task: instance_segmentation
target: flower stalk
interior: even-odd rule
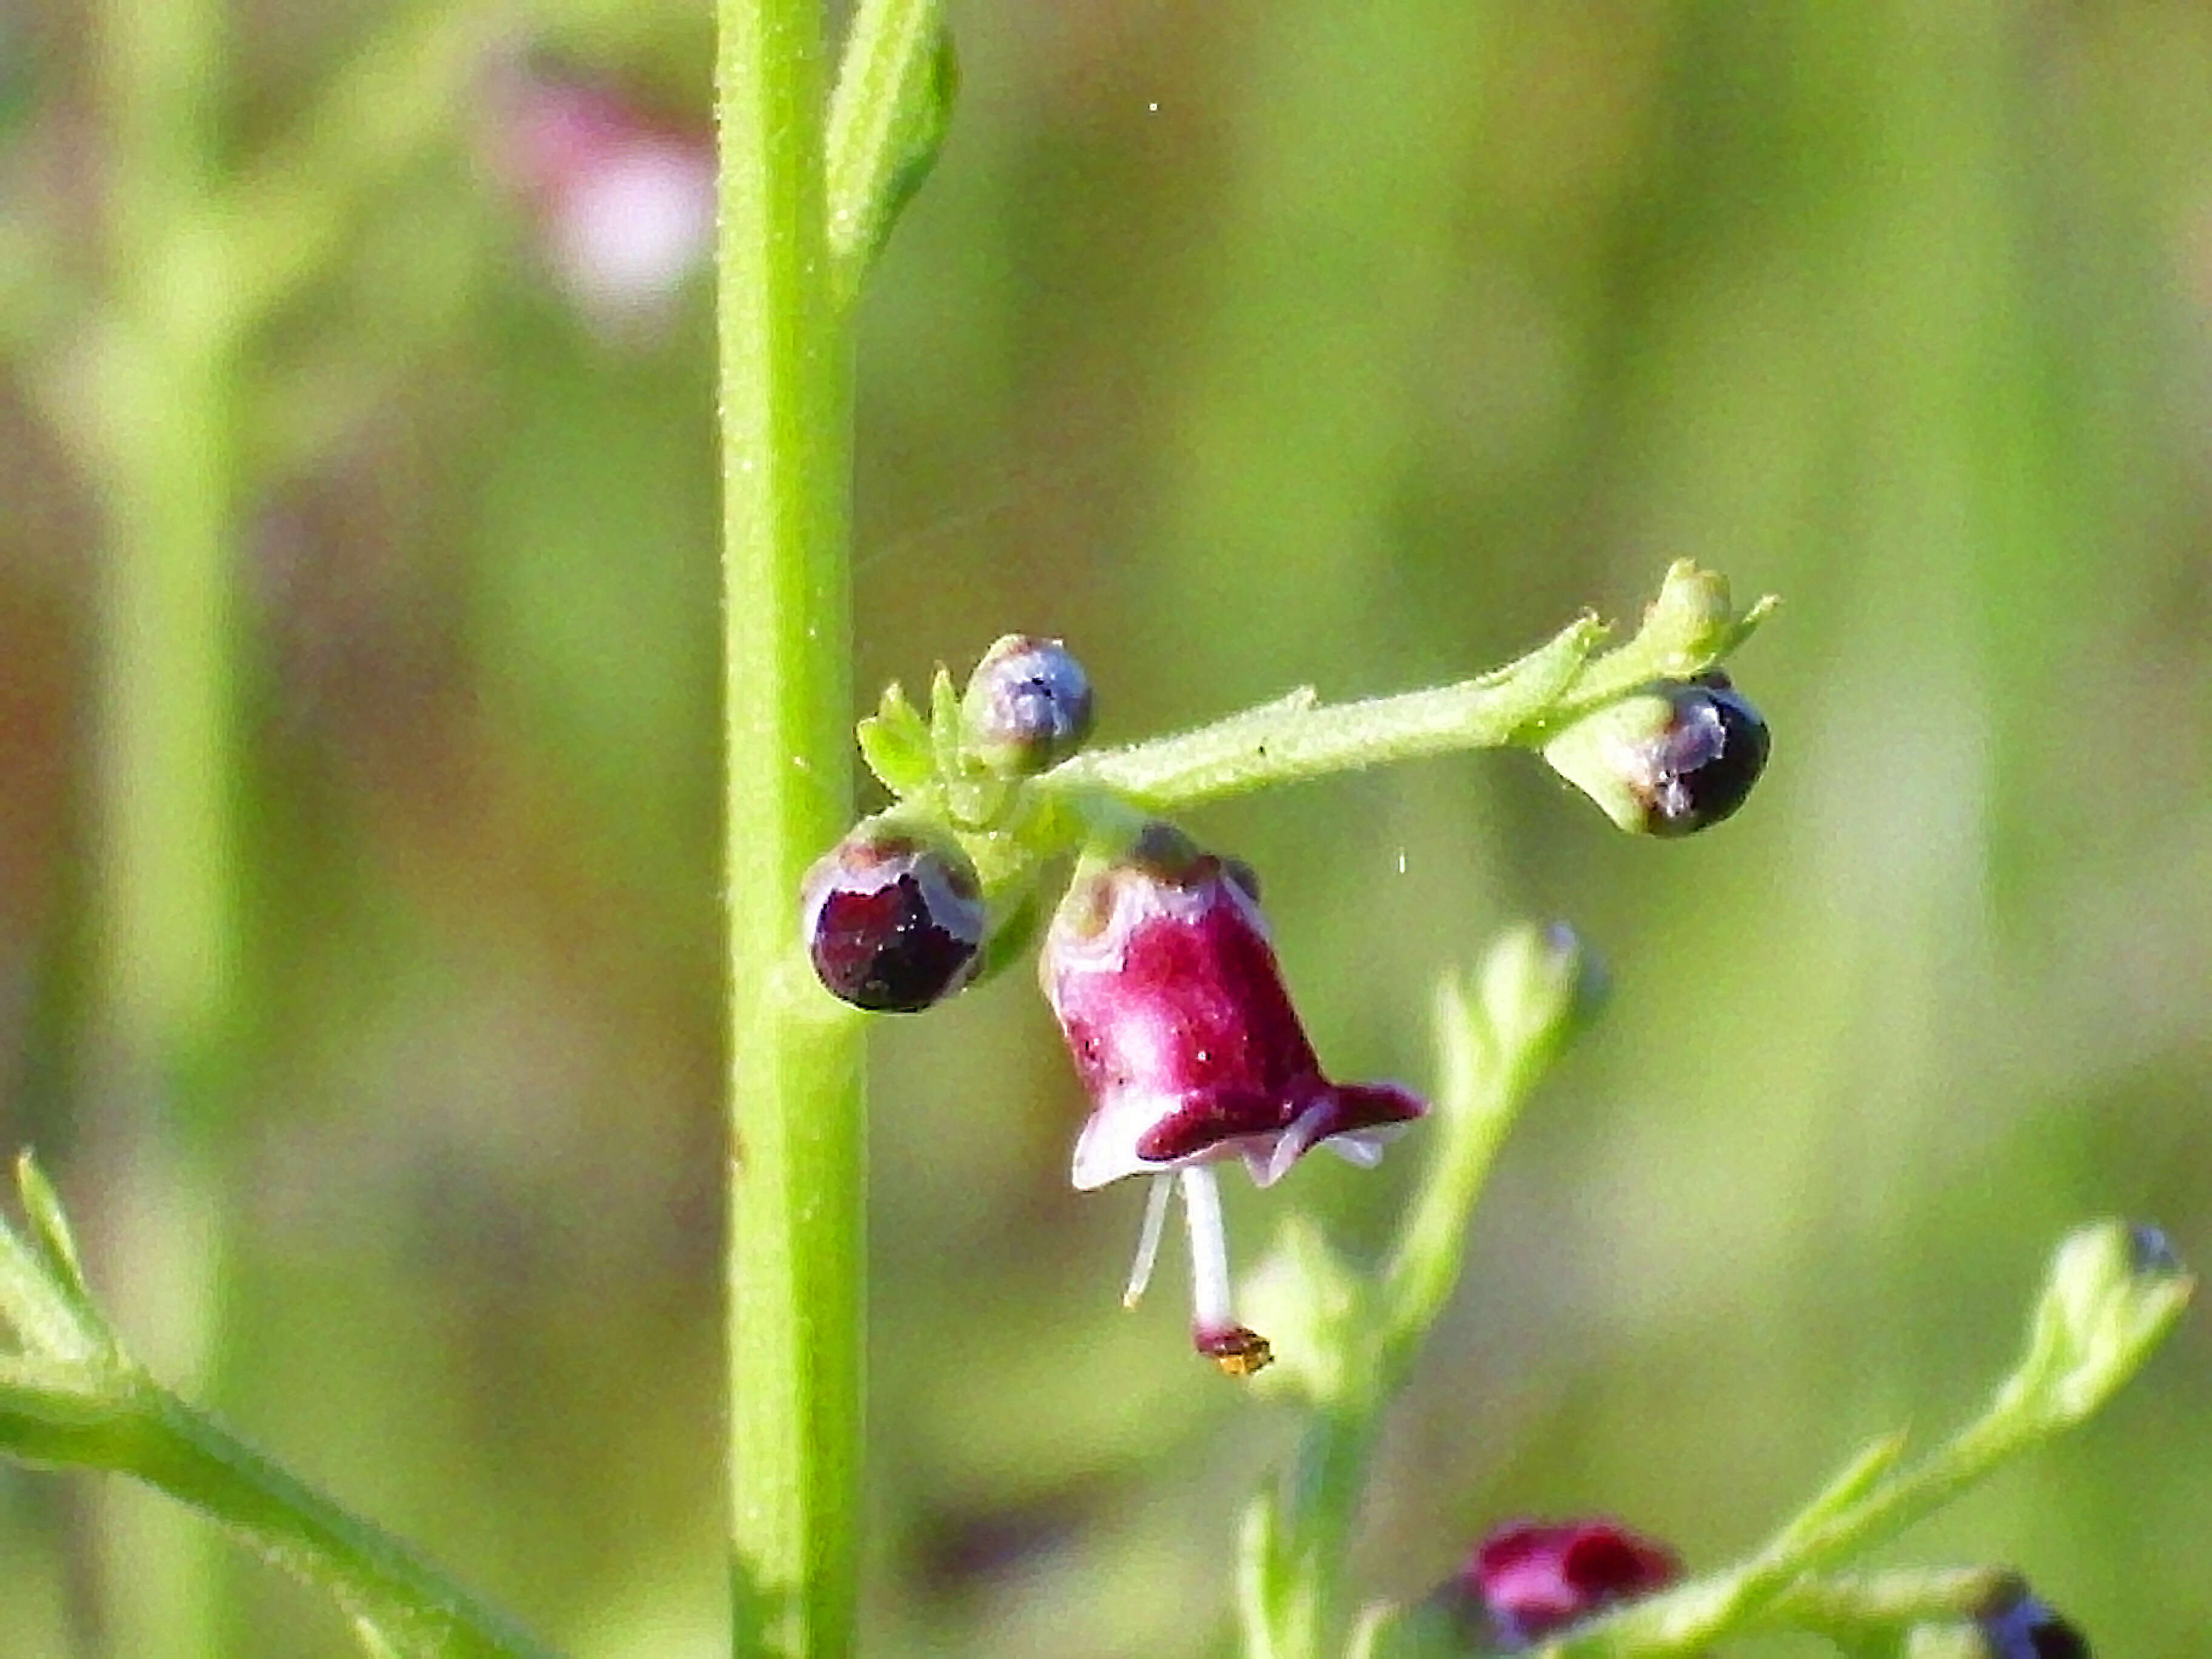
[[[1475,1201],[1506,1131],[1588,1006],[1589,967],[1572,933],[1558,927],[1513,928],[1494,944],[1477,976],[1447,978],[1439,988],[1435,1019],[1442,1079],[1428,1130],[1432,1139],[1397,1243],[1379,1278],[1359,1276],[1310,1227],[1290,1228],[1250,1300],[1283,1338],[1285,1382],[1306,1398],[1314,1416],[1281,1477],[1248,1507],[1241,1541],[1239,1617],[1248,1653],[1268,1659],[1316,1659],[1341,1651],[1345,1566],[1366,1472],[1382,1416],[1457,1279]]]

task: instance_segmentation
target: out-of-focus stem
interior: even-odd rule
[[[176,1174],[189,1182],[230,1022],[237,967],[235,614],[237,412],[230,250],[220,195],[226,22],[224,0],[102,0],[94,13],[106,276],[89,314],[73,426],[102,519],[97,672],[95,965],[95,1085],[118,1091],[136,1111],[132,1157],[170,1127],[184,1155]],[[221,1567],[212,1532],[181,1515],[122,1508],[106,1516],[114,1635],[124,1644],[192,1656],[220,1646]],[[182,1262],[196,1293],[173,1301],[186,1323],[213,1304],[204,1290],[219,1269],[219,1253],[182,1221],[160,1218],[130,1267],[134,1281]],[[198,1348],[208,1335],[204,1324],[179,1346]]]
[[[100,82],[106,146],[107,301],[98,316],[82,429],[105,520],[100,666],[100,976],[106,1018],[136,1059],[169,1069],[198,1059],[216,1036],[235,969],[234,626],[234,477],[231,317],[216,161],[222,46],[221,0],[179,0],[157,6],[110,0],[99,9]]]

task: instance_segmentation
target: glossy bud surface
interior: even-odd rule
[[[1621,828],[1632,833],[1669,838],[1687,836],[1725,820],[1739,811],[1762,773],[1771,750],[1771,733],[1764,718],[1720,671],[1709,671],[1688,680],[1662,682],[1606,707],[1568,727],[1545,744],[1545,757],[1553,768],[1591,798]]]
[[[888,826],[862,824],[811,868],[801,886],[801,932],[815,972],[826,989],[843,1000],[872,1012],[921,1012],[958,992],[975,973],[987,918],[975,871],[957,846]]]
[[[984,655],[969,682],[961,706],[968,750],[994,772],[1024,776],[1042,771],[1075,752],[1089,737],[1094,716],[1091,684],[1081,665],[1060,640],[1012,634],[997,641]]]
[[[2091,1649],[2083,1635],[2033,1594],[2021,1594],[2008,1599],[2002,1606],[1984,1613],[1978,1622],[1991,1659],[2090,1659]]]

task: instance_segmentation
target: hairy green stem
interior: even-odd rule
[[[861,1025],[793,969],[796,886],[805,866],[849,821],[848,348],[831,292],[824,179],[824,42],[816,0],[719,0],[718,111],[721,151],[719,326],[725,503],[726,763],[732,1086],[729,1261],[730,1487],[737,1653],[831,1656],[851,1650],[857,1589],[865,1233]]]
[[[1593,617],[1580,617],[1534,651],[1494,672],[1453,685],[1334,705],[1322,705],[1310,687],[1188,732],[1128,746],[1079,755],[1034,781],[1034,792],[1085,808],[1102,799],[1158,811],[1390,762],[1517,744],[1533,744],[1638,687],[1665,678],[1683,678],[1711,666],[1748,638],[1774,606],[1771,597],[1738,612],[1723,578],[1678,561],[1632,639],[1599,655],[1608,630]]]

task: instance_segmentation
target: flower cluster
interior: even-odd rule
[[[1050,795],[1080,856],[1042,939],[1038,976],[1092,1109],[1073,1146],[1073,1184],[1084,1191],[1139,1176],[1152,1184],[1126,1300],[1133,1303],[1149,1281],[1172,1200],[1182,1198],[1192,1267],[1194,1346],[1233,1375],[1248,1375],[1270,1362],[1269,1343],[1235,1316],[1216,1165],[1235,1160],[1267,1188],[1316,1146],[1371,1168],[1388,1141],[1429,1110],[1422,1097],[1391,1083],[1335,1083],[1324,1072],[1285,985],[1253,872],[1240,860],[1203,849],[1172,823],[1103,792]],[[1090,678],[1059,639],[1015,633],[994,643],[958,694],[940,670],[927,724],[895,687],[862,733],[862,749],[900,804],[857,827],[806,873],[801,893],[801,935],[817,978],[840,1000],[873,1012],[917,1012],[935,1006],[1001,965],[1023,944],[1036,914],[1034,877],[1051,849],[1018,853],[1029,784],[1078,755],[1092,729]],[[1722,675],[1634,688],[1543,738],[1547,758],[1632,830],[1674,836],[1722,820],[1739,805],[1764,764],[1765,726]]]

